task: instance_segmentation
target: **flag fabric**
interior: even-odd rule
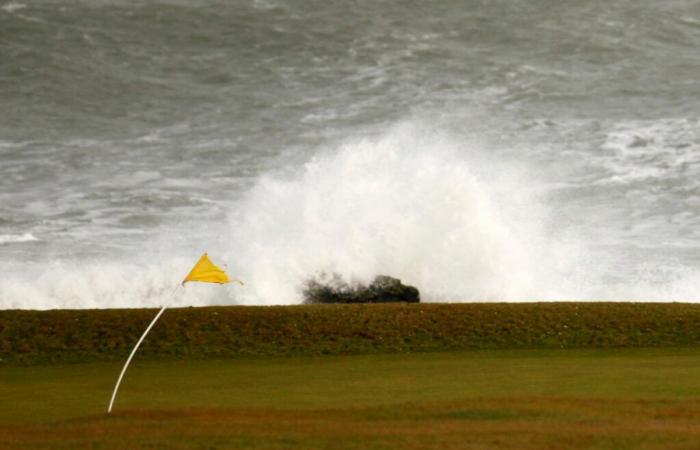
[[[185,278],[182,282],[182,285],[190,281],[216,283],[222,284],[231,282],[225,271],[217,266],[208,258],[208,254],[204,253],[187,276]]]

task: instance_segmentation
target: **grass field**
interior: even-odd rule
[[[84,448],[107,449],[118,448],[379,449],[696,449],[700,440],[700,348],[659,348],[655,349],[551,350],[495,350],[394,354],[206,359],[136,360],[126,377],[112,416],[104,414],[121,362],[108,362],[0,367],[0,448]]]

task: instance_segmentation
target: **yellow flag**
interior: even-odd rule
[[[204,253],[187,276],[185,278],[182,283],[183,285],[189,281],[216,283],[222,284],[230,282],[228,275],[224,271],[209,260],[207,253]]]

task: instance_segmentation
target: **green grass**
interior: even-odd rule
[[[113,362],[20,366],[7,366],[0,369],[0,448],[249,448],[272,449],[434,449],[491,448],[525,449],[562,448],[628,449],[695,448],[700,438],[700,349],[649,349],[559,350],[498,350],[400,354],[220,359],[136,360],[128,372],[111,417],[104,413],[121,363]]]
[[[386,353],[404,353],[482,349],[630,348],[646,347],[700,347],[700,304],[606,303],[483,303],[479,304],[389,304],[363,305],[313,305],[266,307],[228,307],[184,308],[167,310],[144,343],[138,354],[143,359],[183,357],[189,358],[332,355]],[[114,361],[124,359],[156,312],[152,309],[117,310],[0,311],[0,365],[31,364],[54,362]]]

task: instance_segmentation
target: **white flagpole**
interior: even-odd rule
[[[116,384],[108,407],[108,413],[112,413],[111,412],[116,396],[117,392],[123,377],[134,355],[142,342],[151,329],[167,307],[168,306],[164,305],[157,314],[146,329],[134,347],[125,364],[123,367]],[[179,284],[173,292],[172,297],[175,293],[180,286]]]

